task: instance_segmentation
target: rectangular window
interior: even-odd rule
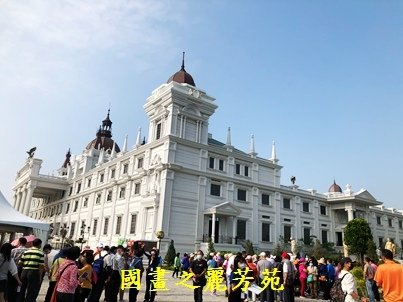
[[[324,244],[328,243],[328,232],[327,230],[323,230],[321,231],[322,235],[321,233],[322,237],[322,244]]]
[[[91,178],[88,178],[87,181],[87,188],[90,188],[91,186]]]
[[[96,195],[96,202],[95,202],[98,206],[101,202],[101,193],[100,193]]]
[[[126,188],[125,187],[121,187],[119,193],[119,198],[125,198],[125,190]]]
[[[135,234],[136,232],[137,215],[138,214],[132,214],[131,217],[130,230],[130,234]]]
[[[309,204],[308,202],[303,202],[302,207],[303,212],[310,212],[310,211],[309,207],[310,209]]]
[[[245,240],[246,238],[246,220],[237,220],[237,239]]]
[[[221,196],[221,185],[217,184],[211,184],[210,189],[210,195],[215,196]]]
[[[392,220],[391,218],[388,218],[388,223],[389,227],[393,227]]]
[[[80,201],[76,200],[74,206],[73,212],[76,212],[78,208],[79,202]]]
[[[157,124],[156,129],[156,140],[157,140],[161,138],[161,132],[162,126],[161,122]]]
[[[283,198],[283,208],[286,209],[291,209],[291,200],[288,198]]]
[[[109,190],[107,194],[107,198],[106,199],[107,201],[111,201],[112,199],[112,190]]]
[[[214,157],[210,157],[209,160],[209,167],[210,169],[214,169],[214,164],[215,160]]]
[[[92,235],[95,236],[97,232],[97,229],[98,219],[94,219],[93,222],[93,226]]]
[[[70,207],[70,203],[67,203],[66,208],[66,209],[65,213],[68,214],[69,212]]]
[[[248,166],[244,166],[244,176],[249,177],[249,167]]]
[[[287,243],[290,239],[292,237],[291,230],[291,226],[288,225],[284,225],[284,241]]]
[[[81,183],[78,183],[77,185],[77,189],[76,193],[78,194],[80,192],[81,188]]]
[[[304,244],[309,245],[310,243],[310,228],[304,228],[303,231],[303,236],[304,236],[303,238]]]
[[[83,206],[85,209],[88,205],[88,197],[85,197],[83,201]]]
[[[76,223],[74,222],[71,223],[70,231],[70,235],[69,237],[73,238],[75,234],[75,229]]]
[[[117,235],[121,233],[121,232],[122,216],[117,216],[116,225],[116,230],[115,234]]]
[[[327,215],[327,210],[326,206],[322,205],[320,205],[320,214],[323,215]]]
[[[238,189],[237,192],[237,200],[240,201],[246,201],[247,199],[247,191],[243,189]]]
[[[384,245],[383,237],[379,237],[378,240],[379,247],[383,247]]]
[[[123,174],[127,174],[128,172],[128,166],[129,166],[127,163],[123,165]]]
[[[401,220],[399,220],[399,228],[402,229],[403,229],[403,221]],[[403,249],[403,244],[402,247]]]
[[[117,170],[113,169],[111,171],[111,177],[110,175],[111,179],[113,179],[115,178],[115,171]]]
[[[104,182],[104,175],[102,172],[100,175],[99,182],[102,183]]]
[[[342,232],[336,232],[336,246],[343,246],[343,236]]]
[[[224,160],[220,159],[219,161],[219,165],[218,169],[221,171],[224,171]]]
[[[138,158],[137,165],[137,167],[138,169],[143,168],[143,164],[144,160],[141,156],[141,158]]]
[[[239,175],[240,175],[240,171],[241,165],[240,164],[236,164],[236,174]]]
[[[268,194],[262,194],[261,201],[262,199],[262,204],[268,206],[270,206],[270,195]]]
[[[109,219],[107,216],[104,220],[104,224],[103,235],[107,235],[108,233]]]
[[[134,193],[135,195],[139,195],[140,193],[141,184],[139,183],[135,183],[134,189]]]
[[[381,217],[379,216],[376,217],[377,223],[378,225],[382,225],[381,221]]]
[[[270,242],[270,223],[262,223],[262,241],[269,242]]]

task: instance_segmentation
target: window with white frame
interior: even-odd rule
[[[211,183],[210,186],[210,195],[215,196],[221,196],[221,185],[218,183]]]

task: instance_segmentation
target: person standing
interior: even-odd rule
[[[126,261],[123,255],[124,251],[124,249],[122,245],[118,245],[116,249],[116,253],[115,257],[113,257],[112,261],[111,274],[109,286],[110,286],[109,290],[109,294],[107,300],[109,302],[117,302],[117,296],[118,296],[121,285],[121,271],[125,269],[126,265]]]
[[[154,281],[156,277],[155,272],[156,272],[158,267],[159,267],[159,259],[158,255],[157,250],[153,249],[150,253],[149,262],[148,266],[146,270],[146,290],[144,300],[144,302],[153,302],[155,299],[156,292],[154,289]]]
[[[5,294],[7,283],[8,273],[10,273],[12,277],[16,280],[17,285],[21,286],[21,282],[18,275],[18,270],[13,258],[11,256],[12,245],[9,243],[4,243],[0,249],[0,302],[5,302]]]
[[[23,253],[29,249],[26,247],[27,241],[28,240],[24,237],[20,237],[18,241],[18,247],[11,250],[11,257],[14,261],[17,266],[19,279],[20,278],[21,280],[22,269],[21,262],[20,264],[20,259]],[[8,302],[16,302],[19,294],[17,291],[18,284],[15,278],[10,274],[8,276],[7,290],[7,294]]]
[[[282,257],[283,267],[283,282],[284,288],[283,295],[284,302],[294,302],[295,300],[294,287],[295,269],[293,264],[291,263],[289,254],[285,252],[283,252],[281,256]]]
[[[298,269],[299,271],[300,289],[300,297],[302,298],[306,298],[305,293],[307,285],[307,281],[308,271],[306,266],[306,262],[305,258],[301,257],[299,261],[299,265]]]
[[[82,264],[82,268],[80,270],[79,268],[78,278],[79,282],[78,293],[76,290],[76,297],[75,301],[78,302],[84,302],[86,298],[87,299],[92,288],[92,274],[93,270],[91,265],[93,261],[94,257],[92,253],[90,252],[85,252],[80,256],[79,260]]]
[[[44,268],[44,254],[41,249],[42,239],[36,238],[33,242],[33,247],[24,252],[20,259],[22,266],[22,270],[21,279],[22,283],[19,298],[20,302],[35,302],[38,296],[40,289]]]
[[[49,285],[45,298],[44,302],[50,302],[51,298],[52,295],[57,282],[57,273],[59,268],[64,261],[66,261],[66,253],[67,249],[63,249],[62,251],[61,249],[60,255],[53,263],[50,270],[49,277]]]
[[[259,255],[259,260],[256,265],[259,278],[259,283],[260,285],[267,274],[268,277],[268,273],[272,271],[274,267],[272,263],[266,258],[266,253],[262,251]],[[261,292],[260,297],[261,295],[261,301],[273,302],[274,300],[274,291],[272,290],[270,285],[265,288],[265,290]]]
[[[193,260],[190,267],[190,271],[193,275],[193,286],[197,286],[194,290],[194,301],[197,302],[202,302],[203,300],[203,288],[206,284],[206,281],[207,263],[205,259],[203,259],[203,252],[200,250],[198,250],[196,255],[195,260]]]
[[[129,269],[134,270],[138,270],[140,271],[139,276],[139,283],[142,278],[143,272],[144,272],[144,268],[142,258],[143,253],[140,249],[140,251],[137,251],[129,266]],[[129,290],[129,302],[136,302],[139,291],[139,289],[135,287],[131,287]]]
[[[341,279],[341,285],[343,292],[346,294],[344,302],[351,302],[360,301],[360,298],[358,294],[357,288],[356,281],[354,277],[350,272],[350,271],[353,267],[352,261],[350,257],[346,257],[341,259],[340,264],[342,268],[341,272],[339,274],[338,279]]]
[[[75,261],[80,255],[80,250],[75,247],[70,247],[66,252],[66,259],[60,266],[57,273],[56,298],[56,302],[73,302],[75,297],[75,291],[79,284],[77,276],[78,276],[78,268]]]
[[[188,272],[189,270],[190,264],[189,257],[187,253],[184,253],[184,255],[182,259],[181,260],[181,272]]]
[[[180,268],[181,268],[181,264],[180,253],[177,253],[174,260],[174,270],[172,274],[172,277],[173,279],[176,273],[176,278],[180,277],[179,276]]]
[[[316,299],[317,297],[317,290],[316,285],[318,272],[317,271],[317,267],[315,266],[314,265],[312,261],[310,261],[308,266],[307,269],[308,273],[307,282],[307,286],[308,286],[311,298]]]
[[[375,296],[373,288],[374,282],[375,284],[374,279],[375,271],[373,267],[371,265],[371,260],[369,257],[365,257],[364,260],[365,266],[364,264],[364,269],[363,274],[365,279],[365,283],[369,299],[370,302],[375,302]]]
[[[382,288],[383,292],[383,298],[385,302],[403,302],[403,265],[393,261],[393,255],[392,251],[385,249],[381,250],[381,258],[384,263],[379,265],[375,273],[374,279],[378,286]]]

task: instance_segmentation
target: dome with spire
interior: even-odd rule
[[[120,148],[119,147],[114,141],[112,138],[112,134],[111,130],[112,126],[112,122],[110,119],[110,110],[109,108],[107,115],[107,117],[102,121],[102,125],[99,128],[96,134],[96,138],[91,141],[87,146],[86,149],[89,150],[93,148],[99,150],[103,149],[112,151],[113,147],[115,147],[115,152],[120,152]]]
[[[183,52],[183,57],[182,62],[181,69],[170,77],[167,82],[168,83],[172,82],[173,81],[179,83],[185,83],[193,86],[196,87],[195,83],[192,76],[188,73],[187,73],[185,69],[184,58],[185,52]]]
[[[334,182],[330,187],[328,191],[328,192],[333,193],[342,193],[342,190],[340,186],[336,184],[335,179]]]

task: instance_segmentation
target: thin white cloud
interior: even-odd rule
[[[118,0],[108,1],[104,0],[92,1],[33,1],[6,1],[0,2],[0,80],[3,84],[0,90],[0,96],[9,95],[17,90],[26,90],[43,94],[53,87],[49,82],[65,82],[76,78],[74,71],[75,67],[80,64],[80,60],[90,60],[92,56],[103,51],[113,51],[117,57],[138,55],[142,56],[156,49],[170,48],[175,38],[172,31],[168,31],[167,24],[180,24],[185,8],[184,3],[172,3],[168,1],[128,1]]]

